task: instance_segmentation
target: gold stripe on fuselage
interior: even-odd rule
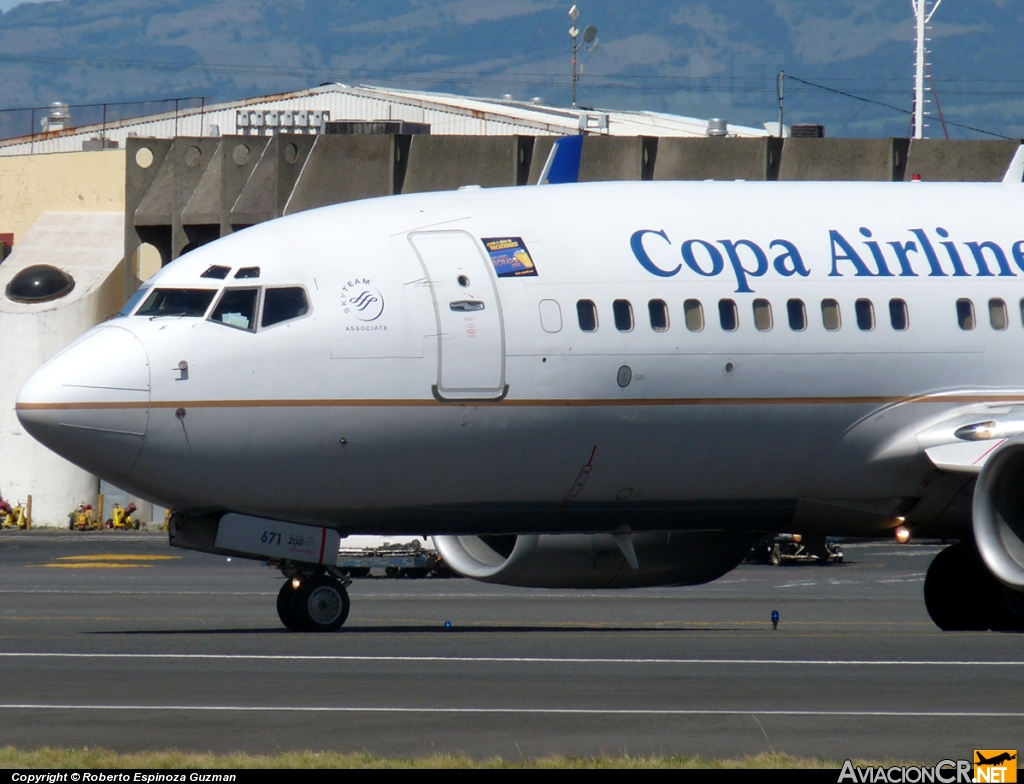
[[[16,411],[141,409],[212,408],[326,408],[349,407],[446,407],[455,405],[474,406],[527,407],[600,407],[663,406],[668,407],[711,406],[840,405],[882,405],[915,403],[946,404],[1001,403],[1024,403],[1024,397],[1019,394],[928,394],[915,396],[758,397],[694,398],[568,399],[479,400],[393,399],[301,399],[217,400],[130,402],[16,403]]]

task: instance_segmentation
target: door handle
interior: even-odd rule
[[[467,312],[480,311],[485,309],[485,303],[480,301],[463,300],[461,301],[454,301],[450,303],[450,310],[457,312]]]

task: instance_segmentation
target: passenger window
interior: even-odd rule
[[[301,287],[289,287],[287,288],[268,288],[265,292],[261,326],[266,327],[305,315],[309,310],[306,292]]]
[[[660,332],[667,331],[669,324],[669,319],[668,308],[665,302],[660,300],[650,300],[648,304],[650,323],[652,330]]]
[[[989,309],[990,323],[993,329],[1001,331],[1006,329],[1008,325],[1008,318],[1007,309],[1004,301],[1000,299],[990,299],[988,305]]]
[[[833,299],[824,299],[821,304],[823,325],[826,330],[831,331],[838,331],[841,327],[841,315],[839,303]]]
[[[688,330],[695,332],[703,331],[704,326],[704,316],[701,303],[695,299],[687,299],[684,303],[684,319]],[[1022,320],[1024,320],[1024,300],[1022,300]]]
[[[891,299],[889,303],[889,308],[891,324],[893,329],[899,331],[907,330],[909,326],[909,315],[907,306],[904,300],[900,299]]]
[[[724,331],[736,331],[738,328],[738,312],[736,304],[733,300],[727,299],[721,299],[719,303],[720,324]]]
[[[628,300],[618,299],[613,302],[613,313],[616,329],[622,332],[628,332],[633,330],[633,314],[631,304]]]
[[[794,331],[804,331],[807,327],[807,316],[805,304],[799,299],[791,299],[787,301],[787,312],[790,328]]]
[[[167,316],[184,317],[203,317],[217,292],[213,290],[181,289],[156,289],[149,297],[136,315],[140,316],[161,317]]]
[[[959,299],[956,303],[957,318],[959,326],[963,330],[972,330],[976,327],[973,303],[970,299]]]
[[[245,330],[253,331],[255,327],[255,316],[259,289],[252,289],[226,289],[219,302],[210,316],[210,320]]]
[[[562,330],[562,317],[560,307],[556,300],[548,299],[540,300],[539,306],[541,325],[544,331],[550,333],[556,333]]]
[[[593,301],[587,300],[579,300],[577,303],[577,313],[579,326],[582,331],[587,332],[593,332],[597,330],[598,326],[598,319],[596,306]]]
[[[858,328],[864,331],[870,331],[874,329],[875,325],[873,306],[872,302],[867,299],[858,299],[855,303],[855,312]]]
[[[773,326],[773,322],[771,306],[768,300],[764,299],[755,299],[753,302],[753,311],[754,323],[757,330],[762,332],[771,330]]]

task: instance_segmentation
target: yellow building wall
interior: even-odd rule
[[[0,233],[14,232],[14,248],[44,212],[123,212],[125,208],[125,150],[111,150],[0,157]]]

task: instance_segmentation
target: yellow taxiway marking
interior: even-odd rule
[[[93,555],[81,555],[60,557],[55,560],[60,561],[88,561],[92,562],[99,561],[151,561],[174,560],[181,559],[183,556],[159,555],[141,555],[119,554],[95,554]]]
[[[97,562],[79,562],[77,563],[60,563],[38,564],[33,566],[48,568],[82,569],[103,568],[122,569],[145,568],[152,568],[152,564],[117,563]]]

